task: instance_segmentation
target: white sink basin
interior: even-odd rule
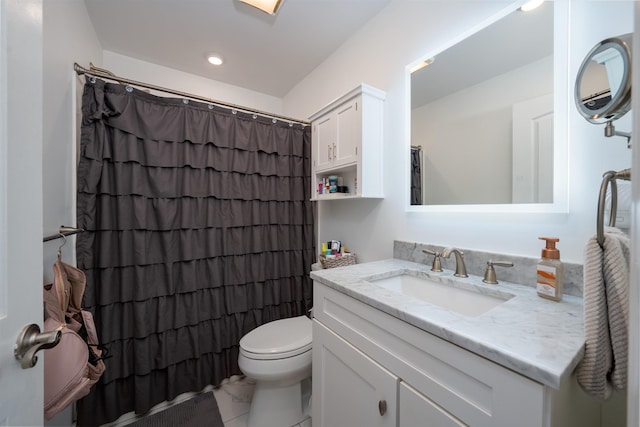
[[[512,294],[475,285],[471,283],[463,283],[464,279],[455,279],[455,282],[437,278],[432,279],[425,276],[419,276],[405,272],[394,276],[377,279],[366,279],[370,282],[385,289],[415,298],[464,315],[473,317],[481,315],[505,302],[515,295]]]

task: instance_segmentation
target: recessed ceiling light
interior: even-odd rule
[[[208,54],[207,57],[208,62],[214,65],[221,65],[223,62],[223,60],[221,56],[217,54]]]
[[[240,0],[240,1],[262,10],[262,11],[271,15],[275,15],[283,0]]]
[[[521,6],[520,10],[524,11],[525,12],[531,11],[537,8],[542,4],[544,0],[530,0]]]

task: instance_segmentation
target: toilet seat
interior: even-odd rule
[[[266,323],[262,325],[245,335],[240,341],[240,352],[243,356],[251,359],[264,360],[282,359],[296,356],[311,350],[312,346],[312,323],[310,319],[305,316],[298,316],[298,317],[282,319]]]

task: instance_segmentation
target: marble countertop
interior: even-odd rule
[[[548,386],[559,389],[563,380],[569,376],[582,358],[584,353],[583,299],[565,295],[560,303],[538,297],[534,287],[499,281],[498,285],[483,284],[481,277],[471,275],[463,279],[453,277],[453,272],[448,270],[441,273],[432,273],[429,266],[397,259],[389,259],[343,267],[312,271],[311,278],[421,329]],[[511,299],[476,317],[469,317],[411,297],[385,289],[363,279],[381,278],[395,275],[408,269],[420,275],[437,276],[453,285],[460,281],[472,284],[489,293],[500,291],[515,295]]]

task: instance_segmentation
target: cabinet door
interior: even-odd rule
[[[467,426],[464,423],[401,380],[399,388],[399,406],[398,408],[399,420],[398,427],[430,426],[447,427],[456,427]]]
[[[312,418],[314,427],[379,427],[396,425],[396,402],[398,378],[314,319],[313,330],[313,389]]]
[[[315,170],[319,171],[327,169],[333,166],[334,150],[337,138],[337,130],[336,128],[337,122],[335,114],[330,113],[325,116],[320,118],[315,124],[313,131],[312,139],[314,147],[313,150],[313,154],[315,162]]]
[[[358,152],[361,141],[361,122],[358,110],[358,103],[360,99],[359,97],[341,106],[336,110],[337,134],[337,139],[336,144],[333,149],[334,153],[334,167],[343,166],[356,163],[358,159]]]

